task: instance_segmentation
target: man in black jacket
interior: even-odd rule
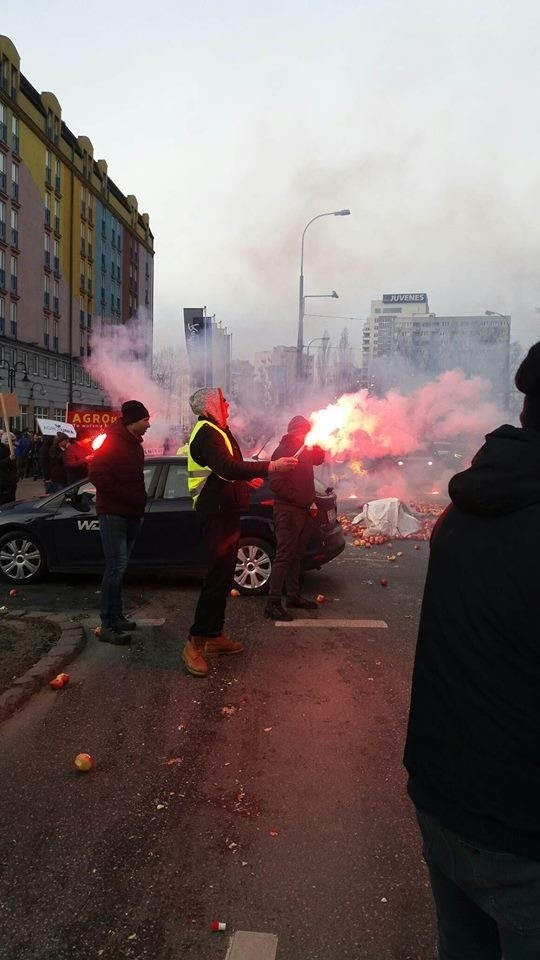
[[[506,424],[491,432],[469,468],[451,478],[449,490],[452,503],[434,529],[420,622],[404,761],[409,773],[409,794],[416,805],[437,913],[439,960],[532,960],[540,957],[540,675],[538,549],[540,526],[540,345],[534,345],[516,373],[516,387],[526,394],[520,429]]]
[[[146,502],[146,492],[144,480],[144,453],[142,445],[143,437],[150,425],[149,412],[139,400],[129,400],[122,404],[121,415],[107,432],[106,438],[89,463],[89,478],[96,486],[96,511],[99,517],[100,533],[105,561],[105,565],[101,589],[101,624],[96,635],[103,642],[119,645],[129,644],[131,640],[130,631],[136,628],[136,623],[127,619],[123,613],[122,582],[129,558],[142,525]]]
[[[208,565],[188,640],[183,649],[182,657],[189,674],[200,677],[208,675],[208,666],[205,655],[242,653],[243,645],[232,640],[223,633],[227,597],[233,583],[240,530],[240,517],[249,505],[249,485],[258,486],[257,480],[275,472],[289,471],[298,465],[296,459],[290,456],[273,461],[244,462],[239,445],[227,426],[229,405],[219,388],[201,388],[190,397],[191,409],[199,417],[190,437],[188,459],[188,484],[200,522],[203,546],[207,555]]]
[[[288,607],[315,610],[318,604],[300,595],[300,574],[302,562],[312,529],[311,509],[316,509],[313,466],[324,462],[324,452],[318,445],[302,450],[298,458],[298,467],[293,473],[274,477],[270,480],[270,486],[275,495],[274,513],[277,548],[270,580],[268,601],[265,607],[265,617],[280,621],[290,621],[294,618],[282,603],[282,593],[285,586]],[[310,422],[302,416],[294,416],[288,424],[287,431],[272,455],[272,460],[278,457],[292,455],[300,450],[310,429]]]

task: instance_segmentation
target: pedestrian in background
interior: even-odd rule
[[[17,481],[24,479],[26,472],[28,451],[30,447],[30,438],[27,431],[16,431],[16,438],[14,442],[14,449],[17,471]]]
[[[298,457],[298,467],[290,473],[272,476],[269,482],[270,488],[275,495],[274,508],[276,551],[270,579],[268,600],[264,612],[266,617],[279,621],[292,621],[294,616],[283,606],[282,595],[285,587],[287,608],[317,609],[317,603],[300,595],[300,576],[302,563],[313,528],[312,510],[316,510],[313,466],[323,464],[325,455],[323,449],[316,445],[302,450]],[[285,434],[272,455],[272,460],[284,456],[294,455],[303,445],[311,426],[307,419],[299,415],[290,420]]]
[[[535,344],[516,373],[516,385],[525,395],[520,428],[505,424],[490,433],[468,469],[452,477],[449,486],[451,504],[434,528],[420,621],[404,761],[409,773],[408,791],[416,807],[437,915],[439,960],[535,960],[540,957],[540,673],[538,558],[540,519],[540,345]]]
[[[16,497],[17,478],[16,453],[10,451],[8,435],[5,431],[0,438],[0,504],[11,502],[15,501]],[[13,433],[11,435],[12,442],[16,439]]]
[[[90,439],[82,441],[77,438],[71,441],[67,447],[65,453],[65,464],[68,484],[75,483],[80,480],[82,480],[88,476],[88,465],[93,456],[90,444]]]
[[[291,470],[298,464],[291,456],[272,461],[245,462],[237,441],[227,426],[229,405],[220,388],[201,388],[190,397],[191,408],[198,418],[190,437],[188,459],[188,485],[200,523],[202,540],[208,562],[207,570],[198,601],[188,640],[183,649],[182,658],[189,673],[199,677],[208,675],[208,665],[205,657],[218,654],[235,654],[243,651],[243,645],[230,639],[223,631],[227,598],[233,583],[240,533],[240,517],[249,505],[249,484],[258,486],[268,474]]]
[[[50,456],[55,437],[49,436],[45,436],[39,454],[39,460],[41,476],[43,480],[45,492],[48,495],[51,491],[51,487],[52,483],[51,476]]]
[[[136,622],[127,620],[123,612],[122,584],[127,564],[142,524],[146,503],[146,492],[144,480],[144,453],[142,445],[143,436],[150,426],[150,413],[141,401],[129,400],[122,404],[121,415],[108,430],[106,438],[89,463],[89,477],[96,487],[96,510],[99,517],[100,533],[105,561],[105,565],[101,588],[101,625],[98,636],[102,642],[120,645],[130,644],[131,631],[136,628]]]
[[[34,481],[40,478],[41,474],[41,469],[40,456],[43,443],[43,437],[38,433],[33,433],[28,454],[29,464],[29,468],[26,473],[29,478],[31,475]]]
[[[68,485],[65,457],[66,450],[69,444],[69,438],[65,432],[58,431],[55,439],[50,449],[49,458],[50,480],[48,493],[57,493]]]

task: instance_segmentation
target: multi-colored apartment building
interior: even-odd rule
[[[94,159],[92,143],[87,136],[75,136],[62,120],[61,106],[53,92],[38,92],[20,71],[20,55],[10,39],[0,35],[0,390],[16,392],[22,409],[15,426],[33,428],[34,417],[64,418],[66,402],[107,403],[106,391],[84,366],[92,354],[92,341],[116,324],[124,324],[135,315],[148,325],[150,344],[153,310],[153,240],[147,213],[140,214],[135,195],[124,195],[108,176],[106,160]]]

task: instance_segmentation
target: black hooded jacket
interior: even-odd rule
[[[313,446],[302,451],[298,458],[298,465],[294,470],[284,474],[273,474],[269,482],[270,487],[275,495],[276,503],[282,502],[303,508],[308,509],[315,499],[315,492],[313,466],[322,464],[325,456],[323,449],[318,446]],[[303,444],[305,433],[298,435],[287,433],[282,437],[278,446],[274,451],[271,458],[273,460],[288,456],[294,456]]]
[[[409,792],[416,805],[435,815],[447,828],[484,845],[540,860],[540,592],[539,569],[540,529],[540,432],[503,425],[488,436],[469,469],[451,478],[449,489],[452,503],[434,529],[420,622],[404,761],[410,775]]]

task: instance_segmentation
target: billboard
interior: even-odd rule
[[[205,316],[205,308],[183,308],[185,341],[194,388],[212,385],[212,317]]]
[[[384,303],[391,304],[414,303],[427,303],[427,293],[403,293],[401,294],[384,294],[382,299]]]
[[[67,410],[67,423],[72,424],[77,434],[78,439],[93,438],[99,434],[106,433],[111,424],[121,415],[119,410],[114,410],[111,408],[94,405],[69,403]]]

